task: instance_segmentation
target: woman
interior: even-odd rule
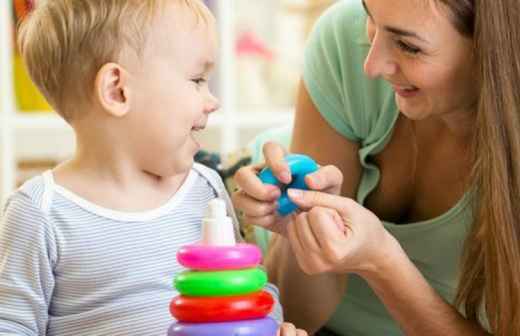
[[[241,190],[234,195],[236,205],[250,222],[275,232],[266,261],[270,276],[279,287],[287,319],[313,333],[322,328],[340,335],[485,335],[487,331],[503,336],[520,336],[520,97],[518,84],[520,80],[520,3],[515,0],[345,0],[332,7],[319,21],[307,46],[303,79],[298,100],[291,150],[313,156],[323,167],[306,179],[312,191],[290,195],[303,211],[295,215],[281,219],[275,212],[279,189],[263,185],[256,176],[259,167],[245,167],[235,177]],[[283,183],[290,181],[281,146],[271,143],[263,147],[267,163]]]

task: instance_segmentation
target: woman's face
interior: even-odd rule
[[[364,0],[363,3],[368,15],[367,22],[367,32],[371,47],[365,61],[364,70],[369,77],[381,77],[390,83],[395,91],[397,106],[404,115],[413,120],[420,120],[435,115],[442,115],[456,113],[472,113],[476,105],[478,94],[478,86],[476,80],[476,68],[472,53],[473,43],[471,39],[460,34],[450,21],[448,9],[432,0]]]

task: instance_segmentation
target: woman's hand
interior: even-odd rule
[[[297,329],[293,324],[289,323],[283,323],[278,331],[277,336],[308,336],[307,332],[301,329]]]
[[[378,271],[378,266],[392,255],[394,251],[400,251],[400,247],[395,239],[384,228],[381,222],[374,214],[351,199],[319,192],[289,189],[289,198],[305,211],[298,214],[293,215],[294,219],[288,224],[288,239],[299,264],[303,271],[309,274],[317,274],[326,272],[368,274]]]
[[[276,186],[264,184],[258,177],[258,173],[266,166],[271,168],[278,180],[285,184],[291,183],[291,174],[287,164],[284,158],[286,154],[284,149],[281,145],[274,143],[266,143],[263,148],[264,156],[266,161],[265,165],[248,166],[240,169],[236,174],[234,178],[239,188],[232,196],[235,207],[243,212],[244,218],[248,223],[260,226],[279,234],[286,235],[287,224],[292,220],[291,216],[281,217],[277,214],[278,205],[277,200],[281,195],[280,189]],[[317,172],[307,175],[305,180],[310,189],[335,194],[339,194],[343,180],[343,176],[339,169],[333,166],[326,166],[320,168]]]

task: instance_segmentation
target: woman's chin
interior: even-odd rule
[[[411,106],[410,104],[404,103],[400,103],[398,99],[397,100],[397,107],[400,112],[401,113],[409,119],[414,120],[422,120],[428,117],[428,113],[426,112],[423,106]]]

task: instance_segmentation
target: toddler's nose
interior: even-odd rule
[[[210,113],[217,111],[220,107],[220,103],[218,99],[212,95],[211,94],[206,105],[205,112],[209,114]]]

